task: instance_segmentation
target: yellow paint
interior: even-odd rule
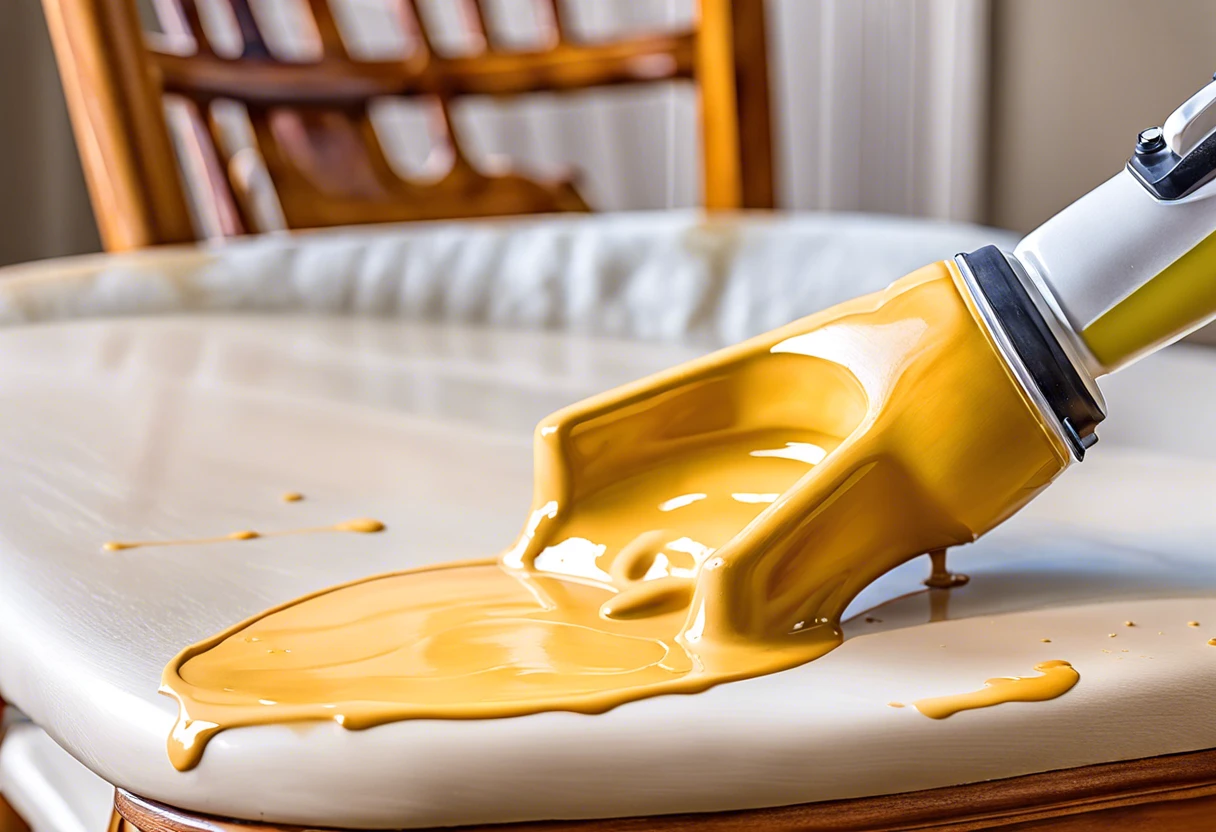
[[[298,502],[304,500],[304,495],[298,492],[285,492],[281,497],[282,501],[287,502]]]
[[[930,551],[931,567],[931,576],[923,582],[927,586],[934,589],[949,589],[963,586],[969,582],[969,576],[958,573],[952,573],[948,570],[946,560],[947,554],[945,549]]]
[[[359,518],[330,526],[270,532],[265,533],[252,530],[240,530],[220,537],[141,541],[110,541],[103,544],[102,548],[107,551],[118,551],[136,548],[206,544],[230,541],[246,541],[266,537],[272,537],[329,532],[375,533],[384,530],[384,524],[377,520],[366,518]]]
[[[325,531],[330,530],[368,534],[381,532],[385,529],[385,525],[381,522],[377,520],[369,518],[359,518],[342,522],[328,528],[323,528],[307,531]]]
[[[1202,321],[1216,311],[1216,233],[1208,236],[1162,271],[1083,329],[1082,337],[1096,358],[1110,371],[1122,365],[1151,348],[1187,331],[1195,322]]]
[[[1034,666],[1041,676],[1000,676],[986,681],[980,690],[948,696],[940,696],[913,702],[919,712],[932,719],[944,719],[963,710],[971,710],[975,708],[987,708],[1007,702],[1044,702],[1069,692],[1081,677],[1070,663],[1058,659],[1053,662],[1043,662]]]
[[[1043,675],[1026,677],[998,677],[987,680],[983,689],[966,693],[918,700],[913,704],[922,714],[934,719],[943,719],[961,711],[987,707],[1009,702],[1027,702],[1044,701],[1056,698],[1069,691],[1079,681],[1079,674],[1067,661],[1055,660],[1034,665],[1034,669]]]
[[[408,718],[484,718],[557,710],[597,713],[642,696],[698,692],[716,684],[786,669],[817,658],[841,643],[839,619],[849,601],[875,578],[912,557],[971,541],[1020,508],[1067,466],[1068,448],[1041,421],[990,340],[952,264],[939,263],[912,274],[887,289],[557,412],[536,428],[533,508],[517,541],[496,560],[434,567],[372,578],[324,591],[261,614],[179,654],[164,670],[162,691],[179,700],[179,719],[168,745],[173,765],[185,770],[198,763],[208,737],[229,727],[267,723],[332,719],[352,730]]]

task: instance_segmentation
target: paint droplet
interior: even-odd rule
[[[1189,627],[1198,628],[1200,625],[1200,623],[1196,621],[1189,621],[1188,624]]]
[[[226,537],[233,540],[247,540],[259,538],[260,536],[258,532],[251,530],[241,530],[228,534]]]
[[[1216,638],[1209,639],[1208,644],[1208,645],[1212,646],[1216,646]]]
[[[281,497],[282,501],[287,502],[298,502],[304,499],[304,495],[298,492],[285,492]]]
[[[1135,627],[1136,625],[1134,621],[1129,620],[1124,622],[1124,626],[1129,627]]]
[[[882,623],[880,619],[871,616],[867,616],[864,620],[867,623]]]
[[[128,544],[117,541],[110,541],[105,543],[104,543],[102,548],[106,551],[118,551],[127,549],[132,547]]]
[[[887,706],[894,708],[903,708],[905,707],[904,703],[900,702],[890,702]],[[1212,641],[1216,642],[1216,640]]]
[[[1123,649],[1122,648],[1121,652],[1126,653],[1130,652],[1129,651],[1129,649],[1125,649],[1127,648]]]
[[[1043,643],[1051,643],[1052,640],[1049,638],[1043,638],[1039,640]]]
[[[337,524],[334,528],[341,531],[347,531],[361,533],[375,533],[385,530],[385,525],[378,520],[367,518],[358,518],[352,520]]]
[[[1158,631],[1158,635],[1163,635],[1165,634],[1164,631]]]
[[[1108,634],[1109,639],[1110,638],[1114,638],[1117,637],[1117,634],[1115,633],[1112,633]]]
[[[1101,652],[1108,654],[1110,654],[1112,651],[1108,649],[1102,649]]]

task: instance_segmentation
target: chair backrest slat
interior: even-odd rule
[[[320,45],[315,58],[280,57],[251,0],[154,0],[165,36],[165,49],[142,37],[134,0],[43,0],[92,196],[106,248],[120,249],[195,238],[195,222],[177,171],[180,163],[196,197],[194,215],[203,234],[225,236],[259,230],[250,162],[263,168],[289,228],[588,209],[569,176],[541,182],[507,171],[482,171],[471,160],[451,116],[453,102],[465,96],[509,96],[684,79],[697,80],[702,103],[705,206],[714,209],[773,206],[763,0],[701,0],[700,25],[689,31],[641,34],[604,43],[573,40],[563,0],[538,0],[538,19],[548,18],[552,30],[548,43],[522,51],[509,49],[496,35],[487,0],[459,0],[464,32],[474,42],[472,53],[443,54],[422,0],[393,0],[417,48],[395,60],[356,60],[330,0],[302,0]],[[369,114],[374,102],[391,97],[415,98],[434,109],[428,139],[451,163],[438,178],[412,179],[391,162]],[[247,110],[252,146],[231,148],[214,110],[230,100]],[[208,29],[217,10],[225,13],[240,42],[237,56]],[[166,101],[173,98],[183,114],[173,118],[176,154],[165,115]]]

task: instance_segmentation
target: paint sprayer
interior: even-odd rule
[[[1094,380],[1179,339],[1216,315],[1216,101],[1216,80],[1186,101],[1161,126],[1142,130],[1125,169],[1026,236],[1010,254],[989,246],[955,260],[1007,362],[1044,414],[1062,432],[1078,460],[1097,441],[1096,426],[1105,416],[1104,402]]]

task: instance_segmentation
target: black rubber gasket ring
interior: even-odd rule
[[[961,255],[1006,335],[1053,413],[1059,420],[1078,459],[1083,459],[1086,450],[1097,441],[1096,426],[1105,418],[1105,414],[1066,354],[1002,252],[994,246],[988,246],[968,254]]]

